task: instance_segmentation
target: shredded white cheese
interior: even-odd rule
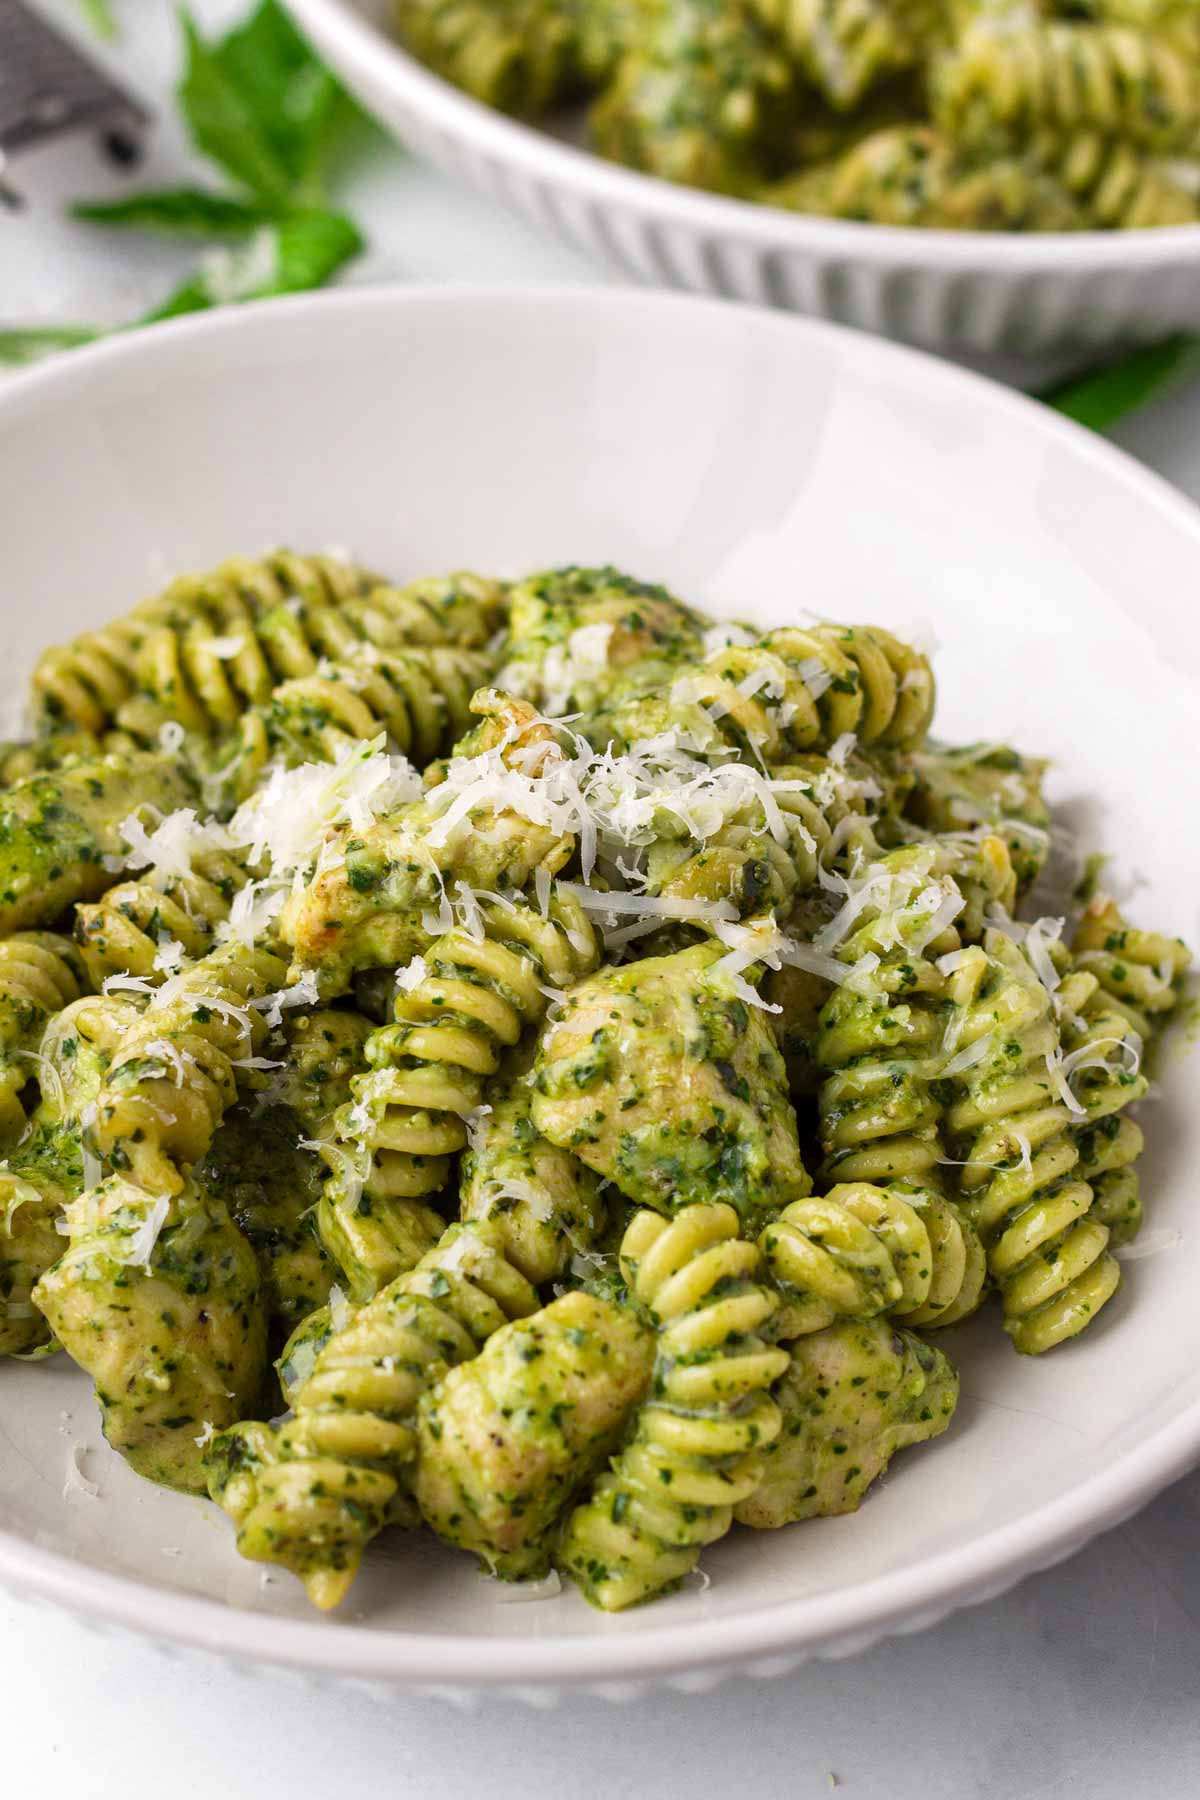
[[[68,1499],[73,1492],[79,1492],[90,1498],[97,1498],[100,1493],[99,1486],[85,1474],[83,1467],[83,1458],[86,1453],[86,1447],[76,1443],[70,1451],[66,1468],[66,1476],[62,1491],[63,1500]]]

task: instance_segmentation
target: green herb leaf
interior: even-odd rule
[[[0,330],[0,365],[16,367],[32,363],[63,349],[71,348],[94,340],[101,334],[91,328],[77,327],[17,328]]]
[[[248,243],[236,251],[214,252],[167,300],[134,323],[143,324],[228,304],[236,304],[320,287],[364,247],[362,238],[352,221],[340,214],[315,211],[291,215],[259,231]]]
[[[205,42],[188,13],[182,14],[187,50],[185,74],[178,90],[183,111],[198,147],[261,198],[278,205],[288,198],[309,206],[319,205],[323,199],[322,176],[336,132],[357,114],[335,78],[311,52],[275,0],[261,0],[246,20],[217,42]]]
[[[186,47],[186,68],[177,93],[193,137],[198,147],[259,197],[281,206],[288,202],[293,183],[287,168],[256,116],[252,101],[224,68],[218,54],[205,43],[189,14],[182,13]]]
[[[117,26],[107,0],[79,0],[80,9],[93,30],[101,38],[111,41],[117,36]]]
[[[1200,374],[1200,339],[1181,334],[1157,345],[1145,347],[1117,362],[1044,391],[1039,397],[1054,409],[1098,432],[1107,432],[1114,425],[1181,380]]]
[[[315,57],[275,0],[262,0],[244,23],[231,31],[215,48],[215,58],[223,74],[243,97],[298,196],[312,204],[320,201],[320,176],[334,131],[352,117],[355,111],[331,72]]]
[[[112,201],[78,202],[71,207],[72,216],[90,223],[176,236],[208,238],[236,238],[245,236],[279,216],[278,206],[194,188],[180,188],[147,192]]]

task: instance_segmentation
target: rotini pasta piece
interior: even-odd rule
[[[947,1108],[946,1123],[958,1158],[963,1207],[979,1231],[1004,1304],[1005,1326],[1017,1349],[1030,1355],[1048,1350],[1084,1329],[1119,1286],[1120,1269],[1108,1251],[1109,1229],[1090,1213],[1093,1191],[1079,1173],[1080,1154],[1073,1127],[1087,1123],[1087,1104],[1072,1094],[1051,996],[1018,946],[998,931],[989,931],[982,946],[970,949],[948,979],[948,991],[956,1009],[950,1028],[960,1068],[950,1077],[959,1096]],[[1110,1109],[1097,1101],[1096,1117]]]
[[[1087,956],[1100,960],[1084,966],[1064,957],[1065,976],[1054,997],[1065,1051],[1071,1063],[1073,1089],[1086,1110],[1086,1123],[1073,1129],[1080,1156],[1078,1174],[1092,1188],[1093,1200],[1089,1217],[1107,1227],[1113,1247],[1132,1240],[1143,1218],[1136,1162],[1144,1145],[1142,1131],[1124,1110],[1143,1096],[1147,1085],[1140,1072],[1146,1050],[1171,1013],[1190,959],[1186,948],[1178,941],[1131,930],[1110,901],[1102,900],[1085,913],[1085,939],[1103,939]],[[1134,1008],[1101,983],[1102,974],[1111,974],[1111,961],[1132,940],[1133,952],[1148,958],[1160,953],[1157,974],[1170,985],[1170,1003],[1151,1013]],[[1166,997],[1156,990],[1155,1001]]]
[[[107,890],[98,901],[75,908],[74,937],[91,983],[98,988],[110,976],[124,974],[152,983],[162,980],[179,962],[199,960],[215,947],[217,929],[228,920],[233,897],[250,877],[243,855],[215,847],[204,847],[191,857],[185,872],[156,868]]]
[[[490,671],[483,653],[451,646],[380,651],[369,645],[339,662],[322,664],[314,673],[281,683],[264,704],[246,710],[218,758],[210,780],[223,805],[247,798],[261,783],[269,767],[280,761],[289,768],[310,761],[333,761],[343,752],[384,732],[398,748],[422,766],[446,748],[468,727],[471,697]]]
[[[482,1103],[485,1082],[498,1071],[503,1055],[544,1016],[552,995],[595,966],[600,949],[586,915],[573,901],[554,899],[545,916],[529,908],[484,903],[478,936],[458,929],[435,941],[426,951],[412,983],[397,988],[393,1022],[372,1034],[365,1051],[373,1072],[352,1079],[355,1103],[338,1114],[333,1141],[323,1151],[331,1169],[317,1217],[323,1243],[346,1273],[352,1295],[363,1299],[397,1273],[411,1252],[414,1218],[419,1234],[428,1230],[429,1209],[412,1201],[440,1190],[449,1178],[449,1158],[467,1143],[467,1119]]]
[[[71,1202],[64,1213],[69,1230],[68,1249],[37,1285],[33,1298],[68,1354],[94,1379],[106,1439],[141,1476],[184,1491],[204,1492],[203,1445],[216,1428],[230,1424],[255,1403],[266,1369],[266,1320],[256,1256],[220,1201],[187,1183],[168,1199],[116,1174]]]
[[[36,1054],[46,1022],[71,1001],[78,999],[88,980],[72,941],[53,932],[18,932],[0,940],[0,1150],[20,1136],[27,1120],[21,1094],[34,1077]]]
[[[619,59],[612,80],[590,110],[591,141],[601,153],[666,180],[733,194],[750,192],[761,177],[762,162],[786,118],[794,84],[791,70],[744,0],[659,0],[649,7],[631,48]]]
[[[1075,1131],[1079,1153],[1078,1174],[1091,1188],[1093,1196],[1089,1217],[1108,1229],[1110,1247],[1115,1248],[1132,1241],[1140,1229],[1143,1213],[1138,1174],[1135,1165],[1144,1147],[1144,1136],[1139,1126],[1131,1119],[1111,1113]]]
[[[863,747],[902,747],[923,737],[933,714],[935,687],[928,659],[879,627],[819,625],[809,630],[789,627],[768,633],[756,643],[728,645],[694,667],[683,667],[671,691],[672,703],[691,703],[704,709],[729,747],[753,761],[788,762],[799,752],[827,750],[849,734]],[[629,741],[629,724],[617,734]],[[646,735],[635,715],[636,735]]]
[[[1049,813],[1042,795],[1042,784],[1048,764],[1044,760],[1026,757],[1007,746],[983,743],[951,748],[930,742],[900,754],[896,761],[914,780],[905,804],[905,813],[926,831],[940,833],[972,831],[982,827],[1005,839],[1020,890],[1032,884],[1044,865],[1049,847]]]
[[[293,581],[294,593],[259,616],[256,630],[277,680],[297,678],[315,673],[323,659],[338,660],[353,656],[366,643],[384,651],[447,646],[484,651],[504,622],[507,608],[506,584],[469,571],[458,571],[448,575],[420,578],[403,586],[371,585],[363,593],[330,599],[317,582]]]
[[[788,1352],[771,1346],[762,1336],[775,1310],[775,1298],[759,1277],[758,1247],[739,1238],[738,1216],[730,1206],[688,1206],[670,1222],[648,1211],[637,1213],[622,1243],[621,1262],[630,1288],[657,1331],[651,1395],[640,1407],[629,1441],[563,1526],[556,1559],[594,1605],[616,1611],[669,1589],[694,1567],[703,1548],[729,1530],[733,1509],[755,1491],[762,1475],[762,1454],[780,1431],[780,1415],[769,1389],[788,1365]]]
[[[364,1068],[363,1047],[371,1029],[368,1021],[353,1012],[319,1009],[302,1015],[289,1015],[282,1029],[281,1066],[272,1073],[268,1087],[251,1102],[239,1104],[226,1117],[210,1149],[194,1170],[195,1183],[223,1201],[259,1257],[265,1303],[272,1320],[285,1334],[323,1305],[341,1274],[320,1243],[315,1218],[325,1168],[311,1148],[338,1108],[350,1098],[350,1077]]]
[[[1051,173],[1082,209],[1084,223],[1095,229],[1144,229],[1196,222],[1200,215],[1200,169],[1146,156],[1133,146],[1093,132],[1064,138],[1052,131],[1036,135],[1029,148],[1030,161]]]
[[[597,1176],[568,1151],[552,1144],[539,1133],[532,1119],[533,1088],[528,1068],[532,1047],[503,1078],[487,1088],[488,1100],[469,1132],[469,1144],[461,1165],[459,1203],[462,1220],[488,1220],[501,1237],[508,1258],[532,1284],[540,1287],[564,1276],[575,1254],[589,1252],[604,1223],[605,1209]]]
[[[294,1410],[296,1397],[311,1375],[318,1355],[334,1334],[354,1316],[355,1309],[339,1288],[331,1289],[331,1298],[308,1313],[295,1325],[276,1359],[275,1368],[285,1406]],[[334,1323],[335,1311],[338,1317],[338,1325]]]
[[[706,619],[659,585],[643,582],[611,566],[592,568],[570,566],[530,575],[512,586],[507,658],[497,677],[497,685],[551,715],[593,711],[617,692],[648,692],[668,681],[677,665],[700,656]]]
[[[339,1271],[322,1247],[315,1229],[315,1211],[320,1195],[323,1164],[299,1142],[304,1130],[290,1107],[249,1103],[232,1108],[216,1132],[211,1146],[189,1177],[198,1191],[226,1207],[232,1220],[253,1248],[259,1263],[262,1299],[274,1344],[327,1302],[331,1287],[340,1279]]]
[[[574,9],[548,0],[402,0],[394,0],[398,36],[424,62],[473,97],[504,112],[535,117],[575,84],[580,58]]]
[[[74,728],[44,733],[30,740],[16,740],[0,743],[0,788],[6,788],[39,773],[52,773],[80,761],[94,761],[104,756],[125,755],[140,748],[126,733],[111,731],[98,734]]]
[[[536,782],[539,758],[553,748],[547,728],[525,704],[487,691],[473,697],[472,710],[486,715],[478,733],[487,737],[438,771],[440,779],[429,798],[402,806],[362,830],[343,829],[333,836],[314,876],[290,896],[281,915],[281,937],[293,948],[295,973],[316,970],[323,995],[345,993],[360,970],[410,963],[455,916],[447,891],[463,896],[469,914],[474,892],[516,900],[533,886],[538,874],[555,875],[576,848],[572,832],[537,822],[505,803],[505,776],[510,762]]]
[[[769,203],[790,210],[887,225],[955,230],[1062,231],[1083,227],[1088,221],[1076,200],[1050,172],[1006,145],[998,156],[969,155],[946,133],[921,123],[901,122],[872,131],[830,163],[804,170],[764,187],[760,196]]]
[[[856,1182],[836,1185],[824,1196],[793,1202],[764,1231],[759,1240],[767,1267],[784,1297],[776,1333],[787,1340],[820,1330],[840,1320],[867,1320],[884,1314],[908,1326],[952,1325],[979,1306],[986,1276],[984,1253],[976,1232],[952,1203],[931,1188]]]
[[[915,63],[921,47],[920,36],[903,6],[883,0],[754,0],[754,10],[765,26],[778,37],[786,51],[829,105],[844,112],[857,108],[869,90]]]
[[[1015,134],[1047,128],[1066,134],[1096,132],[1156,151],[1190,150],[1200,132],[1200,70],[1195,57],[1161,36],[1124,26],[1053,20],[1013,33],[1002,22],[974,24],[932,60],[930,72],[930,102],[934,123],[959,142],[986,143],[1000,132]]]
[[[821,1013],[814,1057],[823,1074],[818,1099],[826,1180],[887,1184],[896,1181],[937,1188],[943,1151],[938,1129],[942,1108],[934,1088],[942,1068],[944,976],[933,959],[940,953],[951,953],[982,928],[983,900],[1010,905],[1016,885],[1005,846],[999,838],[986,837],[977,843],[926,842],[893,852],[865,869],[845,905],[855,911],[854,928],[836,947],[836,956],[856,971],[832,993]]]
[[[308,557],[282,551],[261,560],[235,559],[204,575],[182,577],[120,619],[43,653],[33,675],[33,701],[39,716],[50,726],[67,721],[84,730],[100,732],[117,722],[124,706],[132,708],[130,722],[141,741],[152,740],[163,720],[174,719],[189,729],[207,731],[210,720],[232,724],[246,702],[266,699],[277,679],[256,638],[255,620],[294,601],[326,613],[367,594],[379,579],[363,570],[329,557]]]
[[[444,1541],[478,1555],[493,1574],[509,1581],[544,1576],[550,1565],[552,1527],[573,1491],[582,1485],[615,1449],[621,1430],[649,1383],[654,1340],[629,1308],[579,1292],[565,1294],[531,1316],[507,1324],[489,1338],[479,1355],[450,1369],[420,1402],[414,1494],[424,1519]]]
[[[252,1560],[280,1564],[299,1576],[314,1604],[325,1610],[341,1602],[355,1577],[365,1547],[386,1523],[412,1518],[407,1492],[417,1445],[415,1412],[421,1396],[445,1367],[470,1360],[491,1335],[509,1321],[538,1311],[538,1294],[511,1265],[487,1225],[451,1225],[439,1245],[334,1331],[293,1398],[293,1415],[281,1426],[241,1425],[217,1437],[207,1457],[209,1492],[238,1526],[238,1550]]]
[[[734,1509],[736,1521],[756,1529],[774,1529],[805,1519],[834,1516],[855,1510],[897,1451],[941,1435],[951,1421],[958,1400],[958,1376],[943,1352],[910,1331],[878,1319],[835,1323],[792,1344],[790,1366],[773,1391],[782,1417],[782,1429],[766,1452],[760,1485]]]
[[[31,1298],[37,1281],[61,1254],[65,1244],[58,1228],[64,1206],[84,1189],[82,1122],[98,1094],[114,1048],[139,1011],[136,1003],[128,999],[85,996],[69,1003],[50,1020],[43,1035],[36,1067],[42,1097],[20,1142],[0,1164],[0,1355],[36,1353],[48,1344],[49,1328]]]
[[[282,1029],[281,1064],[262,1093],[229,1111],[207,1154],[194,1169],[194,1182],[226,1203],[231,1218],[254,1247],[263,1276],[263,1301],[279,1331],[289,1332],[326,1303],[331,1287],[343,1277],[317,1236],[317,1208],[325,1170],[312,1145],[351,1094],[351,1077],[364,1068],[363,1048],[372,1026],[357,1013],[322,1009],[288,1017]]]
[[[782,1062],[764,1012],[740,996],[740,981],[720,966],[725,946],[711,942],[618,968],[607,967],[574,988],[542,1035],[535,1065],[532,1122],[547,1139],[572,1153],[638,1203],[668,1213],[700,1200],[727,1201],[750,1226],[809,1191]]]
[[[95,1152],[152,1194],[169,1196],[182,1190],[185,1171],[205,1154],[222,1119],[237,1098],[240,1064],[251,1074],[267,1029],[255,1001],[284,986],[287,966],[273,953],[230,942],[168,979],[121,1041],[97,1100],[86,1140]]]
[[[113,884],[116,878],[104,862],[126,848],[120,824],[143,806],[167,813],[186,806],[196,795],[187,771],[162,755],[140,754],[78,763],[57,772],[33,775],[0,795],[0,935],[27,928],[53,926],[73,902],[92,900]]]
[[[733,902],[742,916],[769,911],[782,915],[819,880],[821,871],[879,854],[876,828],[885,824],[890,797],[867,757],[848,757],[846,765],[823,756],[812,756],[772,767],[769,776],[747,781],[745,804],[730,807],[721,823],[698,843],[685,809],[673,834],[664,831],[645,851],[643,892],[651,896]]]
[[[1075,932],[1072,947],[1072,966],[1093,975],[1107,994],[1112,1005],[1147,1044],[1151,1044],[1179,1003],[1181,983],[1191,964],[1191,954],[1181,940],[1130,926],[1111,897],[1098,894],[1087,906]]]
[[[794,1100],[811,1098],[818,1091],[821,1077],[816,1058],[816,1045],[820,1027],[820,1014],[832,991],[832,984],[820,974],[786,965],[779,970],[769,972],[762,986],[763,998],[769,1006],[779,1009],[770,1014],[770,1022],[785,1064],[789,1092]]]

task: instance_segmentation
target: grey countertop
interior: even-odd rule
[[[250,1677],[203,1658],[175,1658],[126,1638],[101,1636],[59,1616],[0,1597],[0,1684],[5,1788],[50,1799],[173,1796],[403,1795],[504,1800],[519,1793],[720,1798],[744,1789],[803,1800],[839,1793],[852,1800],[1014,1800],[1077,1795],[1092,1800],[1184,1800],[1200,1791],[1200,1472],[1064,1565],[916,1637],[899,1639],[849,1661],[813,1665],[777,1682],[732,1681],[707,1697],[656,1696],[615,1710],[608,1702],[572,1700],[541,1714],[490,1700],[463,1714],[428,1699],[381,1702],[270,1675]],[[150,241],[114,240],[62,219],[64,198],[120,190],[122,178],[100,169],[84,141],[28,157],[18,171],[31,206],[23,217],[0,220],[0,323],[121,320],[162,295],[182,264],[175,248]],[[617,278],[400,155],[381,148],[358,173],[350,199],[373,243],[356,279],[598,282]],[[1121,434],[1126,448],[1200,500],[1200,383],[1149,410]],[[175,50],[172,9],[149,0],[116,0],[125,29],[119,57],[128,78],[161,103]],[[168,181],[187,175],[186,151],[165,111],[145,178]],[[197,0],[196,15],[215,24],[241,10],[241,0]],[[49,12],[67,17],[67,0],[42,0]]]

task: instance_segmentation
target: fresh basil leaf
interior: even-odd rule
[[[23,366],[37,361],[58,351],[79,346],[92,341],[101,334],[91,328],[77,327],[37,327],[0,330],[0,365]]]
[[[117,25],[107,0],[79,0],[80,9],[94,32],[103,39],[112,41],[117,35]]]
[[[321,170],[332,133],[352,115],[352,108],[331,72],[315,57],[275,0],[262,0],[249,17],[215,45],[214,55],[221,72],[243,97],[294,188],[303,198],[319,199]]]
[[[323,286],[348,262],[364,249],[364,241],[356,225],[345,215],[333,212],[314,211],[293,216],[277,225],[277,285],[265,291],[285,294]]]
[[[276,218],[279,209],[274,205],[194,188],[179,188],[138,194],[112,201],[78,202],[71,207],[72,216],[90,223],[185,237],[243,237]]]
[[[177,91],[182,109],[197,147],[258,196],[277,205],[287,204],[293,184],[288,168],[256,116],[253,102],[223,66],[218,54],[205,43],[191,17],[185,11],[181,16],[185,35],[186,59],[184,74]]]
[[[1180,334],[1159,344],[1143,348],[1118,361],[1044,391],[1039,397],[1054,409],[1098,432],[1107,432],[1111,427],[1181,380],[1200,373],[1200,338]]]
[[[134,324],[150,323],[192,312],[313,289],[323,285],[364,246],[361,236],[351,220],[337,213],[314,212],[293,214],[259,231],[249,242],[235,250],[211,253],[196,272],[164,301]]]

